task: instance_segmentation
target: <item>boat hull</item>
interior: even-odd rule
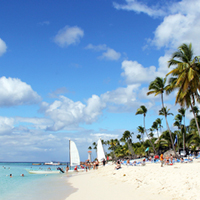
[[[45,170],[26,170],[31,174],[59,174],[60,172],[61,171],[57,171]]]
[[[78,169],[77,171],[73,170],[68,170],[67,174],[68,173],[73,173],[80,172],[84,172],[84,169]]]

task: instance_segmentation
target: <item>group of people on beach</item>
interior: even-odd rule
[[[184,159],[183,157],[179,158],[181,159],[173,158],[173,156],[171,153],[169,157],[169,155],[166,155],[165,159],[162,153],[160,156],[160,160],[161,166],[162,168],[164,164],[167,165],[173,165],[173,164],[178,162],[183,163],[192,162],[193,160],[194,159],[190,157],[190,158],[184,160]]]
[[[90,161],[88,158],[83,165],[82,163],[80,166],[81,169],[85,169],[86,171],[86,172],[91,169],[98,169],[99,165],[99,161],[97,158],[95,161],[91,162]],[[104,160],[103,158],[102,165],[105,166],[106,162],[105,158]],[[74,171],[78,172],[78,166],[75,166],[74,169]],[[69,170],[69,166],[67,164],[66,170],[66,174]]]

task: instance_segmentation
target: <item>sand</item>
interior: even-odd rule
[[[114,170],[115,165],[110,165],[105,167],[101,167],[97,170],[92,170],[88,172],[83,172],[69,178],[68,180],[69,184],[77,191],[68,196],[65,200],[75,200],[79,199],[88,200],[98,200],[102,199],[107,200],[113,199],[118,200],[126,199],[125,200],[133,199],[140,200],[155,200],[159,199],[168,200],[200,200],[200,160],[196,160],[192,163],[181,163],[170,166],[161,167],[159,163],[155,164],[146,164],[146,166],[130,166],[122,165],[122,168],[118,170]]]

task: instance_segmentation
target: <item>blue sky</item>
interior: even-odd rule
[[[0,142],[1,146],[0,161],[68,161],[68,139],[74,140],[80,152],[81,160],[86,160],[88,147],[100,137],[105,140],[112,138],[120,138],[125,130],[129,130],[135,133],[133,139],[137,134],[137,126],[142,125],[142,116],[135,116],[135,112],[141,105],[145,105],[148,109],[146,126],[150,128],[154,120],[159,117],[157,112],[160,108],[160,97],[146,96],[149,83],[154,80],[156,76],[164,77],[168,71],[167,62],[174,51],[183,43],[192,43],[195,55],[199,55],[200,49],[199,45],[200,19],[200,0],[164,1],[147,0],[143,1],[135,0],[88,0],[84,1],[78,0],[69,1],[65,0],[52,1],[37,0],[33,1],[17,0],[0,1],[0,64],[1,68],[0,85]],[[165,97],[166,104],[175,115],[178,107],[174,105],[175,93]],[[191,114],[187,112],[187,119],[191,119]],[[172,128],[173,116],[169,120]],[[165,124],[163,119],[163,125],[165,130]]]

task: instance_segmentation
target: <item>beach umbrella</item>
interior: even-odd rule
[[[147,147],[145,151],[145,152],[149,151],[149,147]]]
[[[173,150],[170,150],[166,151],[163,155],[164,157],[169,156],[170,156],[171,153],[173,157],[174,155],[175,157],[175,154]]]

